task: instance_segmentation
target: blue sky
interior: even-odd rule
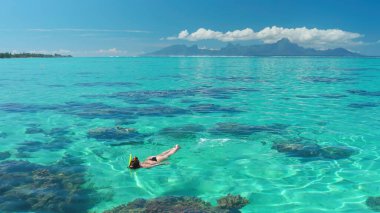
[[[321,49],[338,47],[342,46],[350,50],[369,55],[380,55],[380,32],[379,21],[380,1],[374,0],[287,0],[187,0],[83,0],[0,0],[0,52],[8,51],[17,52],[38,52],[51,53],[55,52],[77,56],[137,55],[159,49],[172,44],[197,44],[201,47],[208,48],[218,48],[224,46],[229,42],[245,44],[272,43],[284,36],[303,46]]]

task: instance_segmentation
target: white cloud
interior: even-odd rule
[[[64,49],[60,49],[58,50],[34,50],[28,51],[26,52],[41,54],[54,54],[69,55],[73,53],[71,52],[73,51]],[[15,52],[19,52],[21,51],[17,51]]]
[[[187,30],[183,30],[185,31],[182,31],[178,34],[178,38],[181,39],[185,39],[189,34]]]
[[[195,41],[211,39],[218,40],[224,42],[252,40],[260,40],[266,43],[274,43],[283,38],[287,38],[293,42],[303,46],[317,48],[321,49],[326,48],[342,46],[351,46],[361,44],[361,42],[355,40],[363,36],[361,34],[345,31],[338,29],[320,29],[314,28],[310,29],[305,27],[297,28],[286,28],[274,26],[270,27],[267,27],[257,32],[250,28],[248,28],[241,30],[228,31],[224,33],[203,28],[199,28],[196,32],[190,33],[186,30],[181,31],[176,37],[169,37],[166,39],[170,40],[179,39],[191,41]]]
[[[101,49],[96,52],[100,53],[108,53],[113,54],[118,52],[119,51],[115,48],[113,48],[105,50]]]
[[[204,46],[200,46],[202,47],[198,47],[199,49],[206,50],[210,50],[214,51],[217,50],[221,50],[218,48],[211,48]]]
[[[119,50],[116,48],[112,48],[108,49],[101,49],[96,51],[96,53],[100,55],[115,56],[125,55],[128,54],[128,51],[124,50]]]

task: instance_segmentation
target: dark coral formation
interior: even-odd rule
[[[304,99],[311,98],[315,98],[318,96],[310,95],[296,95],[297,98],[306,98]]]
[[[29,128],[26,129],[25,134],[43,134],[49,138],[44,141],[25,141],[19,145],[17,149],[19,153],[16,155],[24,158],[30,156],[26,153],[35,152],[41,150],[57,151],[65,148],[73,142],[70,138],[66,136],[66,135],[71,133],[67,127],[63,127],[55,128],[49,130],[45,130],[39,127],[35,124],[31,124]]]
[[[69,128],[63,127],[55,128],[48,130],[43,129],[37,126],[33,125],[34,126],[29,127],[25,130],[25,134],[43,134],[47,136],[56,137],[61,137],[66,135],[70,133],[71,132],[67,129]]]
[[[274,149],[282,153],[286,153],[290,156],[297,157],[319,157],[321,153],[321,148],[319,145],[311,143],[312,144],[306,143],[276,143],[278,144],[273,144],[272,149]]]
[[[53,105],[43,105],[33,104],[15,103],[5,103],[0,105],[0,110],[7,112],[14,113],[34,113],[43,111],[48,110],[53,110],[57,108]]]
[[[102,103],[92,103],[88,104],[75,102],[69,102],[59,105],[40,105],[30,104],[12,103],[0,104],[0,110],[8,112],[17,113],[32,113],[44,111],[48,110],[52,110],[60,113],[78,116],[83,118],[92,119],[96,118],[103,119],[134,119],[140,116],[155,116],[170,117],[192,113],[189,110],[180,108],[163,105],[158,105],[143,107],[126,107],[122,108],[109,106]],[[35,128],[30,128],[27,133],[30,134],[39,133],[43,133],[41,129]]]
[[[0,138],[5,138],[9,135],[8,134],[4,132],[0,132]]]
[[[213,104],[193,104],[189,106],[189,110],[190,110],[197,113],[234,113],[243,112],[234,107],[224,107],[219,105]]]
[[[130,104],[143,104],[147,105],[160,104],[162,105],[163,103],[159,101],[148,99],[140,98],[136,98],[134,99],[126,100],[124,101]]]
[[[142,98],[148,100],[148,99],[157,98],[179,98],[185,96],[192,96],[194,95],[187,90],[183,89],[184,90],[146,90],[134,91],[122,92],[114,93],[108,97],[115,98],[126,100],[131,100],[140,99]]]
[[[66,136],[66,135],[71,133],[69,129],[66,127],[61,127],[57,128],[54,128],[48,131],[46,131],[46,135],[53,137],[61,137]]]
[[[225,77],[219,76],[214,78],[221,81],[235,82],[239,82],[237,83],[244,82],[254,82],[258,80],[256,77],[246,76],[233,76]]]
[[[351,81],[353,80],[352,78],[348,78],[330,77],[313,76],[309,76],[307,77],[302,77],[303,81],[317,83],[335,83]]]
[[[3,152],[0,152],[0,160],[4,160],[9,158],[10,156],[11,158],[11,153],[7,151]]]
[[[34,113],[44,111],[54,111],[59,113],[77,116],[89,119],[135,119],[141,116],[152,116],[171,117],[195,113],[204,113],[225,112],[229,113],[241,111],[233,107],[226,107],[213,104],[203,104],[190,106],[189,109],[165,105],[154,99],[167,98],[180,98],[198,96],[205,96],[219,99],[230,98],[234,95],[242,91],[247,92],[257,91],[249,88],[211,88],[199,87],[201,88],[196,88],[180,90],[164,90],[142,91],[137,91],[121,92],[109,95],[86,95],[86,97],[105,98],[114,98],[121,99],[128,103],[135,104],[149,104],[149,106],[141,107],[118,107],[112,106],[102,103],[65,102],[64,104],[49,104],[45,105],[21,103],[8,103],[0,104],[0,110],[11,113]],[[37,127],[30,127],[25,133],[29,134],[46,133]]]
[[[134,109],[137,115],[142,116],[154,116],[169,117],[173,117],[179,115],[181,115],[190,114],[191,112],[185,109],[180,108],[176,107],[167,106],[161,105],[157,105],[159,106],[153,106],[138,108]]]
[[[184,103],[198,103],[199,101],[191,99],[183,99],[179,102]]]
[[[310,158],[323,159],[341,159],[348,158],[357,153],[355,149],[349,147],[343,146],[330,146],[322,147],[315,143],[309,141],[296,140],[290,141],[278,143],[274,143],[271,147],[281,153],[285,153],[289,156],[294,157]]]
[[[136,130],[132,128],[126,128],[117,126],[115,127],[103,127],[92,129],[88,131],[87,135],[89,138],[93,138],[97,140],[113,140],[112,142],[108,141],[108,143],[112,146],[117,146],[130,144],[143,143],[145,138],[149,136],[150,136],[150,134],[146,134],[140,133]],[[127,140],[123,142],[114,142],[119,140]]]
[[[367,198],[366,203],[367,206],[374,211],[380,212],[380,197],[373,197],[371,196]]]
[[[108,96],[108,97],[121,99],[129,102],[135,100],[147,100],[161,98],[171,98],[169,99],[181,98],[197,96],[207,97],[217,99],[229,99],[239,92],[257,92],[257,89],[242,87],[234,87],[214,88],[210,88],[206,86],[198,87],[185,89],[173,90],[143,90],[137,91],[119,92]]]
[[[159,131],[159,134],[162,135],[169,136],[177,139],[188,138],[195,138],[197,134],[197,133],[205,131],[205,127],[201,125],[193,124],[189,124],[185,125],[173,127],[170,127],[164,128]]]
[[[35,127],[30,127],[25,130],[25,134],[45,134],[45,130],[41,129],[43,128]]]
[[[343,98],[347,97],[347,95],[339,94],[321,94],[318,96],[325,98],[336,99]]]
[[[106,213],[124,213],[137,212],[156,213],[179,212],[191,212],[224,213],[241,212],[238,210],[248,204],[248,200],[239,196],[228,195],[228,196],[220,199],[220,206],[214,207],[208,202],[201,200],[200,198],[184,196],[179,197],[173,196],[168,196],[160,197],[153,199],[149,200],[141,199],[137,199],[125,205],[125,204],[116,207],[110,210],[103,211]]]
[[[216,99],[229,99],[233,97],[235,95],[240,92],[255,92],[259,91],[257,89],[242,87],[224,87],[220,88],[195,88],[191,90],[191,91],[195,93],[195,95],[213,98]]]
[[[88,110],[84,110],[80,109],[76,111],[67,111],[66,114],[70,114],[78,116],[83,118],[90,119],[96,119],[94,118],[103,119],[119,119],[117,118],[124,119],[133,119],[137,118],[136,114],[131,109],[127,109],[108,107],[110,108],[104,108],[96,109],[96,108]]]
[[[50,84],[45,86],[48,86],[46,87],[57,88],[61,88],[66,87],[66,85],[58,84]]]
[[[73,115],[78,116],[83,118],[92,119],[96,118],[103,119],[114,119],[131,118],[135,118],[134,112],[128,109],[114,107],[101,103],[90,103],[70,102],[66,102],[65,104],[61,106],[57,106],[57,111],[61,113]]]
[[[249,203],[248,199],[244,198],[239,195],[233,196],[235,195],[228,194],[228,195],[217,200],[218,206],[218,207],[222,209],[237,210],[242,208]]]
[[[72,102],[68,107],[60,109],[61,112],[74,115],[85,118],[94,119],[92,118],[111,119],[134,119],[140,116],[154,116],[171,117],[190,113],[189,111],[181,108],[162,105],[158,105],[143,107],[125,107],[123,108],[119,107],[115,107],[109,106],[101,103],[85,104]]]
[[[71,102],[67,102],[63,104],[40,105],[36,104],[16,103],[6,103],[0,105],[0,110],[7,112],[14,113],[32,113],[50,110],[55,111],[60,113],[74,115],[86,118],[103,118],[103,116],[106,118],[125,118],[122,116],[126,114],[128,115],[132,113],[127,113],[127,111],[121,110],[118,108],[111,107],[102,103],[87,103]],[[36,128],[37,126],[31,126]]]
[[[62,136],[61,137],[57,137],[50,140],[46,142],[36,141],[25,141],[22,143],[20,145],[17,149],[19,153],[30,152],[35,152],[41,150],[57,151],[65,148],[74,141],[68,138],[69,137]]]
[[[279,134],[283,132],[288,126],[283,124],[275,124],[259,126],[242,124],[238,123],[230,122],[225,122],[223,123],[217,123],[216,127],[213,128],[209,130],[210,133],[218,135],[222,134],[226,134],[233,135],[238,137],[242,137],[251,135],[255,133],[264,132],[275,134]]]
[[[362,96],[380,96],[380,91],[374,91],[358,90],[347,90],[348,93]]]
[[[251,126],[237,123],[232,123],[217,123],[216,127],[208,131],[213,134],[227,134],[239,136],[245,136],[253,134],[253,129]]]
[[[122,205],[110,210],[103,212],[106,213],[111,213],[132,212],[149,212],[153,213],[154,212],[158,213],[177,212],[211,212],[212,208],[211,204],[204,201],[198,198],[188,197],[162,197],[150,200],[138,199],[131,202],[126,205]]]
[[[85,167],[78,165],[73,165],[64,160],[57,164],[52,166],[45,166],[24,161],[4,161],[0,163],[0,210],[3,212],[24,212],[28,211],[39,212],[84,212],[93,206],[90,200],[90,196],[94,191],[82,187],[85,182]]]
[[[127,119],[119,119],[115,120],[115,125],[126,125],[135,124],[136,122],[135,120]]]
[[[87,83],[76,83],[75,86],[86,87],[94,87],[103,86],[107,87],[120,86],[124,86],[128,87],[132,86],[136,86],[140,85],[139,83],[127,82],[89,82]]]
[[[356,154],[356,150],[353,149],[349,147],[343,146],[329,146],[321,148],[321,156],[325,158],[332,159],[339,159],[348,158],[353,155]]]
[[[360,109],[365,108],[369,108],[378,107],[379,105],[378,103],[370,102],[364,102],[362,103],[352,103],[348,105],[348,107]]]
[[[134,133],[136,132],[136,130],[132,128],[125,128],[117,126],[118,127],[109,127],[111,128],[106,127],[102,127],[89,130],[87,134],[88,136],[89,137],[97,139],[117,139],[115,140],[121,139],[125,139],[129,137]]]

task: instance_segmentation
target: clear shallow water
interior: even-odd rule
[[[379,161],[380,121],[380,59],[308,58],[70,58],[66,59],[32,59],[0,60],[0,123],[0,150],[11,154],[10,158],[2,160],[23,160],[47,166],[55,164],[66,155],[80,160],[85,169],[86,186],[97,190],[89,197],[95,202],[91,210],[100,211],[140,198],[153,198],[166,195],[185,195],[196,196],[215,204],[217,199],[229,193],[242,195],[250,199],[250,204],[240,210],[249,212],[370,212],[365,203],[367,196],[380,196],[380,165]],[[293,157],[271,148],[274,143],[304,140],[322,147],[333,146],[348,147],[356,153],[348,158],[340,159]],[[127,169],[129,154],[137,155],[142,159],[170,148],[178,143],[183,148],[170,159],[170,165],[132,172]],[[133,143],[128,143],[129,139],[117,140],[97,140],[86,136],[90,129],[101,127],[113,127],[117,125],[134,128],[144,136]],[[172,135],[159,133],[163,128],[183,126],[189,124],[200,124],[205,130]],[[232,130],[218,131],[218,123],[232,122],[244,125]],[[27,134],[27,130],[32,127],[40,128],[49,133]],[[50,133],[53,128],[62,128],[56,134]],[[120,124],[120,118],[129,121],[127,125]],[[39,141],[38,146],[24,141]],[[51,146],[45,146],[55,140],[59,141]],[[248,132],[242,129],[249,126]]]

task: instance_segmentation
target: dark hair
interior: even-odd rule
[[[134,157],[132,161],[130,163],[129,168],[132,169],[137,169],[141,167],[140,164],[140,163],[137,157]]]

